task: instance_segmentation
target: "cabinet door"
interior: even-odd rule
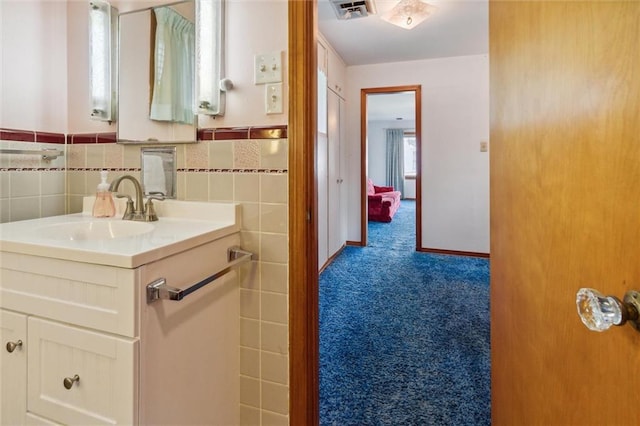
[[[328,88],[344,99],[345,95],[346,67],[339,56],[332,50],[328,48]]]
[[[341,127],[345,126],[341,121],[341,110],[344,110],[344,101],[335,93],[329,91],[328,100],[328,212],[328,253],[329,257],[333,256],[337,251],[341,249],[345,242],[343,235],[343,227],[344,215],[342,209],[346,207],[342,202],[342,182],[343,182],[341,166],[342,157],[341,143]]]
[[[328,219],[329,215],[328,211],[328,192],[327,149],[327,133],[318,133],[317,142],[317,187],[318,195],[317,199],[318,217],[318,266],[321,270],[328,259]]]
[[[328,49],[322,42],[318,42],[317,57],[317,62],[319,71],[320,71],[327,75],[328,71]]]
[[[0,389],[0,425],[16,425],[25,423],[26,408],[27,378],[27,323],[26,316],[0,309],[0,340],[2,345],[0,359],[0,376],[1,380]],[[15,347],[6,345],[12,342],[19,343]]]
[[[28,341],[29,345],[28,360],[28,410],[36,414],[68,425],[133,424],[137,422],[137,412],[135,408],[137,399],[137,389],[135,379],[137,372],[138,346],[137,341],[117,337],[31,317],[28,321]],[[72,379],[77,376],[78,381],[72,381],[69,389],[65,387],[64,379]]]

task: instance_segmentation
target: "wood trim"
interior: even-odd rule
[[[360,186],[361,189],[360,194],[361,207],[360,216],[360,246],[366,246],[368,238],[367,234],[368,228],[368,222],[367,211],[368,207],[367,190],[367,174],[366,170],[367,162],[367,93],[364,89],[361,89],[360,102],[360,109],[361,113],[360,122]]]
[[[421,85],[408,85],[404,86],[379,87],[371,88],[362,88],[360,97],[361,113],[360,124],[361,148],[360,152],[361,188],[361,213],[360,217],[361,223],[361,246],[367,246],[367,203],[366,182],[367,146],[366,142],[367,128],[367,115],[366,100],[368,94],[404,92],[411,91],[415,93],[415,127],[416,151],[418,159],[416,166],[416,217],[415,221],[416,231],[416,251],[421,251],[422,245],[422,209],[421,196],[422,192],[421,187],[422,165],[422,126],[421,122],[422,112],[422,102]]]
[[[345,244],[335,253],[328,259],[322,267],[319,272],[319,275],[325,269],[343,252],[347,245],[348,244]]]
[[[319,425],[319,360],[318,309],[317,196],[315,179],[317,116],[317,46],[316,42],[317,26],[317,0],[304,1],[288,0],[289,90],[289,270],[289,368],[290,378],[289,401],[289,424],[294,425]]]
[[[415,110],[416,154],[419,161],[416,162],[416,228],[416,250],[418,251],[422,249],[422,96],[421,85],[417,85],[415,88]]]
[[[475,252],[465,251],[449,250],[430,248],[421,248],[417,251],[428,253],[437,254],[451,255],[472,257],[485,258],[490,258],[490,254],[488,253]]]
[[[363,247],[362,242],[358,241],[352,241],[348,240],[347,242],[346,240],[346,245],[349,246],[354,246]]]

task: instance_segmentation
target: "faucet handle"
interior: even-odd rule
[[[161,192],[151,192],[147,198],[145,205],[145,221],[157,221],[158,219],[152,200],[157,200],[162,201],[165,199],[165,195]]]
[[[149,192],[149,195],[147,196],[147,200],[161,200],[159,201],[165,200],[166,197],[164,193],[162,192]]]
[[[129,220],[133,217],[134,209],[134,204],[132,199],[129,195],[116,193],[115,196],[118,198],[127,198],[125,211],[122,218],[125,220]]]

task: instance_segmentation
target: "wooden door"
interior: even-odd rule
[[[640,425],[639,395],[640,365],[640,333],[627,325],[599,333],[584,328],[576,312],[575,295],[579,287],[592,287],[621,298],[629,289],[640,289],[640,47],[640,2],[634,1],[490,1],[491,140],[491,260],[492,404],[493,425]]]

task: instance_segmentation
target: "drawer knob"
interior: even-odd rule
[[[69,390],[70,389],[73,387],[74,383],[79,382],[80,378],[77,374],[72,377],[68,377],[64,378],[63,383],[64,387]]]
[[[13,353],[14,352],[16,348],[21,347],[23,343],[21,340],[17,340],[16,342],[8,342],[6,345],[6,349],[9,353]]]

